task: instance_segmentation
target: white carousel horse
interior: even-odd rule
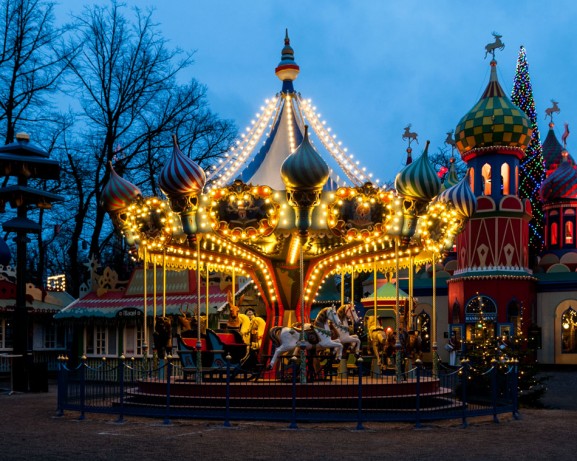
[[[331,307],[325,307],[318,314],[309,331],[314,331],[318,339],[318,343],[313,344],[307,339],[308,334],[304,335],[306,349],[309,349],[314,346],[326,348],[336,349],[336,355],[335,360],[339,362],[342,356],[343,346],[339,340],[334,340],[330,337],[332,332],[329,323],[329,312],[335,310]],[[286,352],[290,352],[295,351],[298,346],[301,335],[300,330],[292,327],[284,327],[279,326],[269,329],[269,336],[276,348],[268,368],[272,369],[280,355]]]
[[[346,305],[342,305],[337,311],[334,305],[332,307],[332,311],[334,314],[329,313],[329,318],[333,323],[339,335],[339,339],[342,344],[353,344],[351,352],[356,353],[360,352],[361,341],[356,334],[350,334],[349,325],[353,326],[360,320],[355,309],[350,303]]]
[[[370,316],[367,320],[367,328],[369,339],[374,355],[377,359],[378,366],[383,366],[382,359],[383,355],[388,358],[395,352],[395,343],[396,341],[393,330],[389,328],[386,330],[376,324],[374,317]]]

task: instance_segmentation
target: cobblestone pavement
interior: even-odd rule
[[[229,429],[218,421],[174,420],[167,426],[159,420],[127,417],[123,423],[116,422],[116,416],[88,414],[81,421],[77,412],[67,412],[61,417],[56,417],[56,387],[51,385],[48,393],[0,395],[0,460],[61,460],[81,457],[88,460],[146,460],[187,459],[250,460],[295,459],[304,460],[381,460],[393,457],[405,460],[438,460],[449,456],[469,460],[549,459],[573,456],[576,448],[575,431],[577,424],[577,371],[544,372],[550,377],[547,383],[549,390],[544,400],[547,409],[521,409],[521,419],[515,420],[509,415],[500,415],[498,425],[488,417],[470,419],[468,427],[463,428],[458,420],[429,423],[418,429],[411,424],[397,423],[367,423],[364,430],[357,430],[355,423],[323,424],[299,424],[298,429],[289,429],[286,423],[235,422]]]

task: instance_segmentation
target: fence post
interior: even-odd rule
[[[462,425],[466,428],[468,424],[467,421],[467,387],[469,376],[469,368],[470,362],[468,358],[461,359],[461,362],[463,379],[462,380]]]
[[[518,404],[518,383],[519,361],[516,357],[512,359],[513,365],[513,391],[512,389],[513,395],[513,416],[515,419],[519,419]]]
[[[358,376],[358,411],[357,426],[357,430],[363,430],[364,428],[362,420],[362,389],[363,367],[363,360],[362,356],[359,356],[356,361]]]
[[[493,423],[499,423],[497,415],[497,370],[498,362],[496,358],[493,358],[491,361],[492,368],[491,375],[492,398],[493,416]]]
[[[293,355],[290,360],[291,360],[292,378],[292,404],[291,421],[289,425],[289,429],[296,429],[298,428],[296,420],[296,383],[297,361],[298,361],[297,357]]]
[[[420,404],[421,393],[420,392],[421,370],[422,363],[421,359],[415,359],[416,375],[416,422],[415,427],[420,429],[421,425]]]
[[[230,414],[230,362],[232,358],[228,352],[225,358],[226,360],[226,397],[225,416],[224,427],[230,427],[231,425],[229,420]],[[197,369],[197,374],[199,371]]]
[[[118,418],[117,423],[124,423],[124,393],[125,385],[124,381],[125,363],[125,357],[123,353],[119,358],[118,365],[119,392],[120,393],[119,400],[119,414]]]
[[[162,370],[164,376],[164,367],[166,367],[166,409],[164,421],[165,426],[170,424],[170,397],[171,399],[170,392],[171,383],[172,365],[172,355],[168,355],[165,360]]]
[[[60,355],[57,357],[58,369],[58,374],[57,397],[57,407],[56,416],[60,417],[64,415],[63,406],[63,402],[64,380],[64,363],[65,357]]]
[[[81,420],[85,420],[85,409],[86,387],[86,381],[85,377],[86,369],[86,363],[87,357],[83,354],[81,358],[80,371],[81,374],[80,379],[80,406],[81,410],[79,418]]]

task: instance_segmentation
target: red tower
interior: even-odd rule
[[[490,81],[480,100],[460,121],[455,131],[456,144],[469,169],[468,175],[471,188],[477,199],[477,209],[457,238],[457,269],[448,285],[448,322],[453,330],[458,330],[464,339],[470,339],[476,325],[482,317],[495,334],[514,334],[520,328],[527,329],[531,318],[531,312],[536,300],[535,280],[528,266],[529,222],[532,215],[529,201],[518,197],[519,166],[531,137],[531,123],[527,116],[507,98],[497,79],[496,61],[492,59]]]

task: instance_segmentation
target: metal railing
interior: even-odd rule
[[[310,374],[305,384],[300,382],[300,368],[297,358],[288,359],[280,371],[273,376],[265,371],[244,370],[229,363],[223,368],[199,371],[199,376],[184,373],[180,363],[171,357],[164,360],[129,360],[122,357],[113,363],[103,360],[89,363],[84,357],[77,366],[71,367],[65,357],[59,357],[57,409],[60,415],[67,411],[77,411],[83,419],[86,413],[105,413],[117,415],[120,422],[127,416],[141,416],[161,418],[168,424],[172,418],[188,418],[222,420],[226,426],[233,420],[287,421],[292,428],[300,421],[340,421],[355,422],[360,429],[368,421],[397,421],[412,422],[418,427],[425,421],[460,418],[465,426],[469,417],[487,415],[498,421],[498,414],[509,413],[518,416],[517,394],[518,376],[518,363],[514,361],[503,364],[495,362],[485,371],[474,370],[466,360],[460,368],[441,368],[437,377],[418,360],[415,367],[400,375],[369,371],[361,358],[352,366],[342,368],[328,367]]]

